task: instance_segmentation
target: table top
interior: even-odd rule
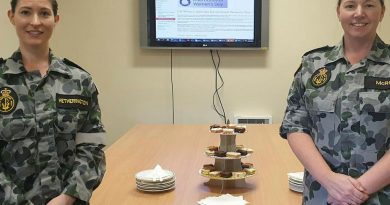
[[[224,188],[221,193],[221,187],[213,187],[203,184],[210,180],[199,175],[199,170],[206,164],[213,164],[215,159],[205,156],[205,148],[211,145],[219,146],[220,140],[219,134],[209,133],[209,125],[137,125],[128,132],[106,150],[107,170],[102,183],[94,192],[91,201],[91,205],[106,205],[110,204],[121,205],[135,204],[140,205],[152,204],[167,205],[196,205],[198,201],[206,197],[229,193],[235,196],[242,196],[249,204],[262,205],[274,205],[278,204],[289,205],[296,205],[301,204],[301,194],[289,190],[287,173],[303,171],[303,167],[289,148],[287,141],[278,136],[279,125],[253,125],[247,126],[247,133],[237,134],[236,144],[254,149],[254,153],[247,157],[242,159],[242,162],[253,163],[257,174],[246,179],[246,188]],[[176,186],[174,190],[158,193],[151,193],[141,192],[136,189],[135,174],[140,171],[154,168],[158,163],[164,169],[172,170],[176,176]]]

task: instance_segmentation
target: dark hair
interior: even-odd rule
[[[383,8],[385,5],[384,4],[384,0],[380,0],[380,2]],[[342,0],[338,0],[337,6],[340,6]]]
[[[51,2],[52,8],[54,15],[55,16],[57,15],[58,11],[58,5],[57,0],[48,0]],[[18,0],[11,0],[10,5],[11,3],[11,9],[14,14],[15,12],[15,11],[17,4],[20,1]]]

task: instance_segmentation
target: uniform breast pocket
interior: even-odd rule
[[[389,149],[389,138],[390,134],[389,130],[390,122],[390,91],[383,91],[363,92],[359,93],[360,107],[361,112],[360,115],[361,135],[365,137],[366,142],[367,146],[366,150],[375,150],[378,152],[382,152]]]
[[[26,173],[31,170],[35,166],[36,146],[37,141],[36,136],[36,127],[35,118],[32,116],[18,116],[20,117],[5,118],[1,118],[0,127],[0,131],[1,151],[1,159],[2,163],[7,164],[10,169],[13,169],[12,172],[17,172],[22,169],[25,169]],[[24,175],[20,175],[21,178]]]
[[[337,96],[333,94],[328,94],[324,96],[320,96],[316,91],[314,92],[310,92],[305,94],[305,100],[306,108],[315,128],[318,130],[319,134],[326,134],[325,132],[333,131],[337,121],[335,117],[335,105]]]
[[[76,134],[78,130],[82,127],[86,120],[88,113],[87,111],[76,109],[58,109],[57,112],[57,119],[56,124],[57,128],[57,132],[60,133]]]
[[[305,93],[305,104],[313,127],[312,132],[312,137],[315,143],[319,150],[327,160],[337,156],[333,156],[334,151],[333,151],[339,139],[336,130],[338,125],[340,121],[337,117],[335,113],[335,106],[337,95],[330,93],[320,92],[316,90],[314,91]]]
[[[19,117],[4,118],[0,118],[1,119],[0,126],[0,134],[1,132],[0,140],[9,141],[13,141],[22,140],[26,138],[34,138],[36,131],[35,121],[34,116],[17,116]]]

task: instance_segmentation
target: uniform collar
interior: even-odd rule
[[[70,78],[72,77],[72,73],[68,65],[65,64],[62,59],[58,58],[53,55],[51,59],[51,62],[48,73],[54,72],[62,74],[68,76]]]
[[[5,70],[3,74],[18,74],[26,72],[22,62],[22,56],[20,51],[18,48],[18,50],[14,52],[10,58],[6,59],[5,66]]]
[[[375,62],[379,62],[383,63],[390,64],[390,50],[389,45],[385,44],[380,38],[379,36],[376,36],[372,47],[371,50],[368,55],[367,58],[368,59]]]
[[[390,64],[390,50],[389,45],[385,44],[380,38],[379,36],[376,36],[372,47],[367,57],[367,59],[372,60],[370,61],[385,63]],[[341,59],[348,60],[345,58],[344,51],[344,43],[342,39],[328,54],[326,64],[332,63]]]
[[[6,60],[5,66],[5,70],[3,74],[16,74],[25,73],[26,71],[23,64],[22,59],[22,55],[20,51],[20,49],[18,49],[18,50],[14,52],[10,58]],[[50,64],[48,72],[50,73],[52,72],[59,73],[65,75],[69,77],[72,77],[71,71],[67,65],[63,63],[63,61],[54,55],[51,49],[49,51],[49,56]]]
[[[342,40],[330,50],[326,57],[327,60],[325,64],[329,64],[337,61],[343,59],[345,60],[346,59],[344,53],[344,49],[343,40]]]

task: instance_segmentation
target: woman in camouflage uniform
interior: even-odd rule
[[[10,21],[14,26],[19,40],[19,49],[7,60],[0,59],[0,205],[19,205],[23,204],[48,205],[88,204],[93,190],[101,183],[105,170],[105,160],[103,151],[105,134],[101,121],[101,114],[97,98],[98,92],[89,74],[78,66],[68,60],[57,58],[49,48],[49,41],[55,27],[59,20],[57,13],[58,6],[56,0],[12,0],[8,14]]]
[[[281,126],[280,133],[282,137],[287,138],[292,149],[305,168],[303,205],[324,205],[328,203],[335,205],[360,204],[373,205],[390,205],[390,155],[389,151],[390,143],[390,48],[378,36],[376,30],[384,15],[385,7],[383,0],[338,0],[337,14],[344,31],[343,39],[339,44],[333,47],[324,47],[307,52],[303,57],[301,66],[295,74],[295,78],[289,92],[287,109]]]

